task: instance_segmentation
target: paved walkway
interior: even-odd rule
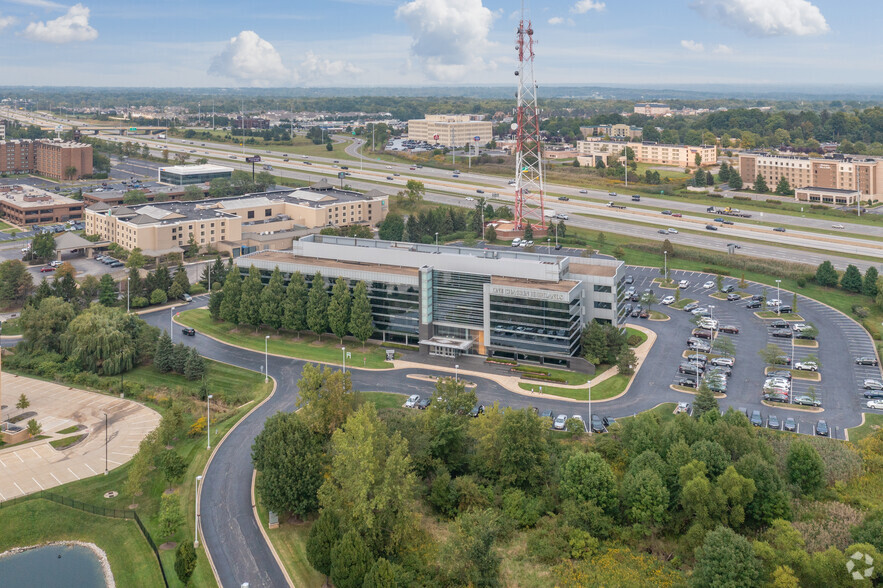
[[[129,461],[136,452],[142,439],[160,424],[160,415],[153,410],[135,402],[47,382],[3,373],[2,378],[4,418],[21,413],[14,407],[22,392],[30,400],[30,407],[25,411],[37,413],[35,417],[48,439],[11,447],[0,450],[0,501],[50,488],[103,473],[105,469],[105,412],[108,420],[107,468],[111,470]],[[51,440],[83,434],[88,434],[84,440],[65,450],[57,450],[50,445]],[[62,434],[57,432],[79,424],[87,427],[74,433]],[[16,424],[26,425],[27,420]]]

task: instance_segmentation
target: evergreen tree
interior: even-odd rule
[[[301,331],[308,328],[307,321],[307,302],[309,295],[309,291],[301,272],[295,272],[291,277],[285,293],[285,298],[283,304],[283,324],[284,328],[290,331],[296,331],[299,337]]]
[[[367,545],[359,534],[352,530],[347,532],[333,548],[331,552],[331,580],[336,588],[362,588],[364,578],[373,563],[373,557]]]
[[[240,323],[252,326],[256,329],[261,325],[261,306],[260,304],[263,285],[261,281],[260,272],[253,264],[249,269],[249,273],[242,285],[242,291],[239,308],[239,315]]]
[[[528,222],[524,229],[524,237],[522,237],[526,240],[532,240],[534,235],[533,234],[533,229],[532,225]]]
[[[328,296],[325,288],[324,279],[319,272],[316,272],[311,284],[308,297],[306,318],[308,328],[321,338],[321,335],[327,331],[328,327],[327,306],[328,308]]]
[[[709,186],[714,186],[714,178],[713,174],[709,171],[707,171],[706,174],[706,185]]]
[[[200,282],[209,290],[209,285],[208,280],[211,279],[212,284],[217,283],[223,284],[227,273],[223,262],[219,254],[210,268],[210,272],[208,264],[203,272]]]
[[[156,347],[153,358],[154,366],[162,373],[166,373],[172,371],[172,367],[173,346],[171,338],[168,331],[163,331],[157,341]]]
[[[422,234],[419,221],[416,214],[411,214],[408,218],[405,226],[405,230],[407,234],[407,239],[405,239],[405,235],[403,235],[403,240],[419,243],[422,239]]]
[[[217,289],[212,291],[209,297],[209,302],[208,307],[212,320],[220,320],[221,307],[223,302],[224,292],[222,289]]]
[[[35,292],[28,301],[28,304],[34,306],[39,306],[40,301],[53,295],[51,287],[44,276]]]
[[[839,277],[831,262],[826,260],[819,265],[814,278],[818,285],[830,287],[836,287],[839,281]]]
[[[719,182],[723,183],[727,183],[729,179],[730,171],[730,167],[726,161],[723,161],[720,166],[718,177]]]
[[[186,586],[195,570],[197,563],[197,555],[192,543],[185,541],[179,544],[176,550],[175,564],[174,566],[176,574],[181,582]]]
[[[178,343],[173,346],[173,350],[171,358],[171,363],[172,371],[178,374],[184,375],[189,354],[190,347],[182,343]]]
[[[840,282],[840,287],[847,291],[857,293],[861,292],[863,287],[862,277],[856,265],[850,264],[842,276]]]
[[[362,588],[397,588],[396,572],[397,567],[384,558],[378,558],[371,567],[365,577]]]
[[[693,186],[698,187],[705,187],[707,184],[707,179],[705,171],[701,169],[697,169],[694,173],[693,182]]]
[[[694,403],[693,416],[698,417],[708,412],[719,412],[719,406],[716,398],[704,380],[703,380],[699,387],[699,392]]]
[[[144,292],[143,281],[138,268],[130,268],[128,274],[128,279],[127,283],[129,290],[130,299],[139,296],[144,296]]]
[[[350,315],[349,332],[364,345],[367,340],[374,333],[373,312],[367,294],[367,288],[365,283],[360,281],[356,286],[354,290],[352,306]]]
[[[177,294],[174,298],[179,298],[184,293],[190,293],[191,285],[185,269],[183,265],[179,264],[176,271],[173,281],[173,285],[176,283],[181,292]],[[172,298],[171,293],[169,298]]]
[[[116,284],[110,274],[104,274],[99,281],[99,303],[105,306],[115,306],[117,299]]]
[[[733,168],[731,168],[729,173],[727,182],[730,188],[734,190],[741,190],[743,187],[743,181],[741,175],[738,171]]]
[[[769,189],[766,183],[764,176],[759,172],[755,178],[754,187],[755,192],[761,193],[765,193],[769,191]]]
[[[332,289],[332,293],[328,304],[327,313],[329,326],[332,333],[340,339],[341,345],[343,337],[347,334],[349,325],[352,299],[347,282],[342,277],[338,277]]]
[[[789,183],[786,177],[782,176],[778,182],[776,188],[775,193],[778,195],[787,196],[793,194]]]
[[[240,272],[233,269],[227,275],[224,283],[223,294],[223,298],[220,304],[220,319],[238,326],[240,322],[239,311],[241,296],[241,288],[242,284]]]
[[[877,296],[878,291],[877,282],[879,275],[878,271],[875,267],[871,266],[866,271],[863,282],[862,293],[865,295],[873,298]]]
[[[168,268],[164,265],[160,265],[152,275],[153,280],[152,285],[152,289],[159,289],[167,293],[171,285],[172,281]]]
[[[285,292],[282,275],[277,266],[274,270],[268,283],[261,292],[260,303],[261,319],[263,323],[277,330],[282,327],[283,319],[283,305],[285,296]]]
[[[307,559],[312,567],[327,577],[331,575],[331,551],[340,539],[340,531],[338,518],[332,510],[325,508],[310,529],[305,549]]]
[[[204,359],[198,352],[195,347],[191,347],[190,346],[185,365],[184,372],[185,377],[189,380],[200,380],[205,376],[206,368]]]
[[[379,230],[379,238],[383,240],[400,241],[405,227],[403,217],[398,214],[392,213],[387,215],[387,216],[382,223]]]

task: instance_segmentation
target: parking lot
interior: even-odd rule
[[[798,345],[795,338],[775,337],[768,326],[774,320],[760,318],[754,313],[767,308],[747,309],[748,300],[727,301],[710,297],[718,289],[705,287],[706,281],[714,281],[714,275],[673,269],[669,275],[674,281],[687,280],[690,285],[680,290],[682,299],[692,299],[710,310],[709,314],[720,324],[738,328],[738,334],[728,334],[734,349],[735,364],[727,381],[726,398],[719,399],[720,406],[761,412],[765,427],[771,414],[778,417],[780,429],[787,417],[795,418],[797,433],[814,434],[818,419],[826,420],[832,437],[844,438],[844,429],[860,424],[862,411],[868,411],[862,383],[868,378],[881,379],[880,366],[855,365],[855,358],[863,356],[876,357],[872,340],[862,327],[839,312],[818,302],[799,296],[797,312],[803,320],[790,322],[812,323],[818,330],[818,348]],[[679,366],[684,360],[687,340],[696,326],[691,321],[692,313],[656,304],[655,310],[664,310],[672,319],[664,322],[628,318],[633,322],[655,330],[663,344],[654,346],[630,390],[643,394],[654,394],[673,385],[685,385]],[[770,344],[776,345],[793,362],[801,362],[811,355],[819,359],[821,380],[794,378],[791,382],[791,399],[810,395],[821,404],[822,412],[805,410],[786,403],[762,404],[766,364],[757,352]],[[675,290],[663,289],[651,282],[660,276],[658,269],[644,268],[628,268],[626,273],[634,276],[633,286],[638,293],[651,286],[659,299]],[[776,298],[776,289],[752,283],[741,289],[736,278],[726,278],[723,282],[748,295],[762,295],[765,287],[767,298]],[[784,304],[791,304],[793,294],[783,291],[779,296]],[[800,375],[812,376],[810,371]]]

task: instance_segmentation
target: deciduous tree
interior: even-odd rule
[[[761,566],[748,540],[726,527],[720,526],[708,532],[702,544],[696,551],[696,561],[690,582],[691,586],[699,587],[716,586],[725,586],[735,588],[749,588],[759,585],[761,577]]]
[[[821,489],[824,485],[825,466],[817,450],[809,443],[800,441],[792,443],[788,453],[786,463],[789,480],[798,487],[803,495],[812,495]]]
[[[592,502],[609,514],[613,514],[618,507],[618,491],[616,479],[610,466],[597,452],[576,453],[570,457],[564,466],[561,478],[561,491],[564,496],[584,501]]]
[[[862,291],[863,284],[862,277],[857,267],[853,264],[849,264],[841,278],[840,283],[841,288],[847,291],[857,293]]]
[[[48,351],[61,351],[61,336],[67,329],[76,316],[76,310],[72,304],[57,297],[51,296],[41,300],[37,306],[29,305],[22,311],[19,321],[24,340],[24,344],[28,349],[41,352]]]
[[[160,536],[166,537],[170,537],[175,534],[184,521],[180,506],[180,499],[177,493],[164,493],[161,498],[160,514],[159,518]]]
[[[333,371],[328,367],[320,368],[311,364],[305,364],[298,384],[299,396],[298,407],[302,409],[302,413],[311,430],[320,435],[330,435],[344,423],[355,408],[359,401],[358,393],[353,391],[349,372]]]

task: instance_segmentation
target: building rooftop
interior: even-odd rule
[[[804,191],[811,191],[821,193],[852,195],[859,193],[859,190],[852,190],[831,188],[819,187],[808,186],[806,187],[797,188],[797,190]]]
[[[210,164],[201,164],[199,165],[179,165],[159,168],[160,172],[164,172],[185,175],[194,175],[210,173],[221,173],[228,172],[232,174],[234,168]]]
[[[578,285],[578,282],[569,280],[562,280],[557,282],[551,281],[532,280],[493,275],[491,278],[491,284],[519,288],[533,288],[558,291],[563,292],[569,292]]]
[[[9,186],[0,186],[0,198],[8,202],[12,202],[17,206],[23,208],[37,208],[44,207],[48,205],[68,205],[81,204],[80,201],[31,186],[18,184]]]
[[[403,275],[416,276],[419,272],[418,268],[412,268],[400,266],[371,263],[347,262],[322,258],[299,256],[291,252],[270,250],[257,252],[247,255],[248,259],[265,261],[273,263],[291,263],[314,264],[321,260],[321,266],[363,271],[373,271]]]
[[[613,265],[600,265],[579,263],[571,262],[569,265],[569,272],[578,275],[588,275],[595,276],[612,277],[616,275],[617,266]]]

